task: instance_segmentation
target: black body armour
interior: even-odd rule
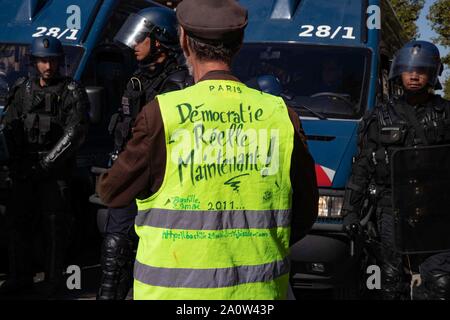
[[[434,145],[450,143],[450,102],[436,95],[430,97],[429,101],[423,105],[411,106],[402,98],[393,99],[386,104],[378,106],[362,120],[359,130],[359,150],[352,167],[352,173],[347,184],[342,211],[347,224],[358,220],[364,205],[364,199],[369,198],[372,203],[376,202],[377,208],[391,208],[391,161],[393,152],[398,148]]]
[[[138,69],[128,82],[124,93],[122,97],[121,106],[117,113],[112,116],[109,127],[109,132],[114,135],[114,150],[111,157],[112,161],[116,160],[118,155],[124,148],[127,142],[131,137],[132,129],[135,119],[144,106],[161,93],[182,89],[190,83],[187,68],[179,65],[175,60],[170,60],[162,66],[158,66],[153,71],[147,66]]]
[[[6,128],[5,132],[12,159],[12,168],[18,166],[17,170],[22,171],[24,166],[30,166],[29,160],[33,163],[40,162],[48,168],[58,166],[66,167],[65,172],[69,165],[66,160],[73,160],[77,150],[84,141],[87,133],[89,100],[83,87],[69,77],[55,78],[48,86],[43,87],[39,86],[39,79],[29,79],[23,78],[18,81],[11,92],[7,105],[4,121]]]
[[[25,80],[14,97],[17,99],[16,105],[21,105],[22,108],[20,117],[23,123],[28,152],[45,152],[50,150],[58,141],[61,138],[70,118],[77,110],[73,110],[73,105],[78,97],[75,91],[79,91],[78,84],[69,78],[60,78],[54,80],[52,85],[44,87],[39,86],[38,79],[30,80],[32,79]]]
[[[24,116],[24,126],[26,139],[32,151],[41,152],[49,151],[52,147],[62,135],[64,128],[64,119],[63,111],[59,106],[66,91],[68,86],[66,79],[53,86],[42,88],[34,81],[28,81],[25,86],[25,94],[23,98]]]
[[[450,142],[450,103],[438,96],[433,96],[426,105],[411,106],[401,99],[392,100],[387,104],[376,109],[374,114],[378,123],[378,148],[372,151],[371,159],[376,170],[375,181],[377,185],[390,186],[390,161],[393,151],[398,148],[404,147],[425,146],[442,144]]]
[[[17,279],[32,284],[33,274],[33,244],[39,236],[44,239],[45,251],[40,252],[45,258],[45,282],[42,289],[45,295],[55,294],[63,280],[64,259],[72,222],[70,206],[71,185],[70,180],[75,162],[76,152],[84,140],[87,131],[89,100],[83,87],[70,78],[59,77],[51,80],[48,86],[42,87],[37,79],[20,79],[10,92],[2,122],[5,126],[5,138],[11,156],[6,163],[10,170],[12,185],[9,204],[6,216],[9,236],[9,258],[11,277],[2,288],[6,292],[15,288]],[[33,227],[38,222],[39,228]],[[43,229],[36,234],[37,229]]]

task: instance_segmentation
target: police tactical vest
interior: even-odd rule
[[[134,270],[134,299],[285,299],[288,285],[289,263],[288,259],[291,215],[291,194],[290,170],[294,131],[284,101],[280,98],[251,89],[237,81],[207,80],[186,89],[157,96],[164,125],[167,157],[164,180],[160,189],[147,199],[137,200],[138,214],[135,223],[136,232],[140,238]]]
[[[432,101],[426,105],[418,107],[419,109],[409,105],[403,100],[397,99],[377,108],[375,112],[377,118],[379,130],[379,148],[373,151],[371,157],[377,173],[378,184],[390,184],[390,161],[393,151],[399,148],[417,146],[442,144],[450,141],[450,130],[449,105],[442,99],[438,97],[434,97]]]
[[[42,146],[39,148],[43,150],[47,149],[57,142],[64,130],[63,102],[68,92],[75,89],[75,85],[70,78],[62,78],[58,83],[47,87],[40,87],[35,80],[29,80],[24,83],[25,87],[22,100],[24,115],[24,129],[28,143]]]
[[[140,111],[143,106],[152,99],[153,99],[156,94],[152,86],[152,82],[150,78],[146,76],[145,72],[139,72],[131,77],[127,84],[127,86],[121,101],[121,111],[122,115],[135,119],[137,115]]]
[[[118,112],[112,116],[109,126],[109,132],[115,136],[115,149],[113,153],[113,159],[117,159],[117,154],[121,152],[127,142],[131,137],[131,129],[137,116],[144,105],[154,99],[155,96],[163,90],[169,76],[178,71],[185,69],[185,67],[178,65],[176,61],[170,60],[161,70],[158,75],[158,71],[153,72],[143,69],[136,72],[129,80],[121,100],[121,107]]]

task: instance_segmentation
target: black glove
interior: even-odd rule
[[[358,221],[357,223],[353,223],[346,225],[344,225],[344,229],[345,231],[349,236],[352,239],[358,238],[361,234],[362,233],[362,229],[360,224]]]
[[[35,181],[39,181],[44,180],[49,178],[49,169],[41,162],[36,163],[32,166],[31,171],[31,179]]]

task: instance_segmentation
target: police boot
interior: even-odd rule
[[[132,284],[133,275],[132,272],[132,268],[134,259],[133,242],[126,236],[119,234],[106,234],[102,244],[102,254],[101,258],[102,274],[99,290],[97,296],[97,300],[121,300],[125,299]]]
[[[33,283],[33,274],[31,270],[31,264],[29,255],[30,253],[26,245],[26,240],[19,237],[17,233],[11,235],[8,251],[9,267],[10,273],[9,277],[0,287],[0,295],[12,295],[22,293],[32,289]]]
[[[422,284],[414,294],[414,300],[450,300],[450,275],[446,273],[433,273],[428,275],[427,275]]]
[[[64,213],[57,214],[52,214],[46,217],[46,250],[45,279],[43,283],[39,287],[39,292],[42,298],[53,298],[60,294],[64,287],[64,279],[63,275],[64,269],[65,239],[64,217]]]
[[[430,278],[432,279],[428,280],[427,278],[427,282],[431,284],[429,284],[430,289],[434,294],[434,299],[439,300],[450,300],[450,275],[446,273],[433,273]]]
[[[382,281],[381,296],[383,300],[404,300],[408,298],[408,291],[410,280],[404,273],[403,274],[401,261],[384,261],[381,266],[382,272]]]

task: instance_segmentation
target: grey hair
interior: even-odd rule
[[[196,39],[186,34],[188,46],[190,47],[195,54],[199,60],[210,61],[221,61],[227,64],[227,65],[231,65],[233,59],[240,49],[242,45],[243,35],[231,41],[225,42],[215,42],[207,43]]]

